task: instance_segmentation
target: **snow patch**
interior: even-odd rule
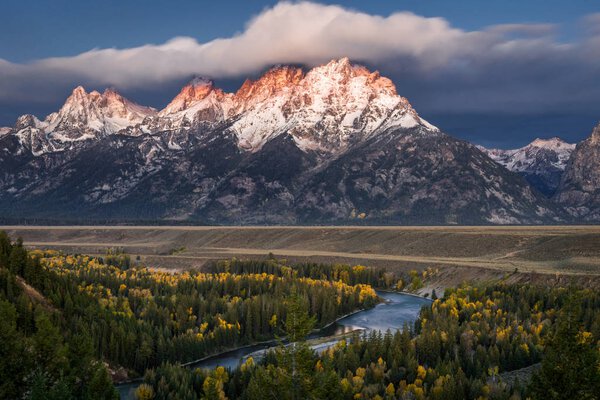
[[[501,225],[520,224],[520,221],[516,217],[509,215],[503,208],[498,210],[492,210],[489,215],[486,219],[493,224]]]

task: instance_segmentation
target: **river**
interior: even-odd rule
[[[413,323],[418,316],[421,308],[425,305],[431,304],[430,300],[415,296],[398,293],[377,291],[378,295],[386,301],[370,309],[358,312],[341,319],[328,327],[312,335],[310,339],[333,337],[330,341],[323,341],[312,347],[320,352],[338,341],[335,337],[355,330],[378,330],[385,331],[389,329],[393,331],[402,328],[405,323]],[[220,366],[235,368],[250,355],[257,360],[265,351],[274,346],[274,342],[249,346],[216,355],[197,362],[186,364],[190,367],[211,369]],[[140,382],[134,382],[117,386],[122,400],[134,399],[133,392]]]

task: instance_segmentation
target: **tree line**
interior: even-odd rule
[[[23,280],[23,276],[32,277],[39,269],[39,261],[30,258],[20,239],[13,243],[4,232],[0,232],[0,399],[58,400],[71,399],[118,399],[118,394],[113,385],[106,366],[96,358],[91,338],[83,332],[64,330],[66,322],[65,317],[53,304],[34,300],[36,292]]]
[[[226,270],[225,263],[218,263],[207,272],[192,271],[170,272],[153,270],[139,265],[120,250],[109,250],[105,256],[67,255],[54,251],[27,251],[20,239],[13,243],[3,232],[0,236],[0,299],[3,303],[2,324],[11,340],[5,342],[6,359],[21,357],[16,348],[7,343],[22,343],[23,351],[31,349],[28,340],[43,333],[52,336],[52,346],[59,354],[44,359],[51,363],[57,361],[59,366],[35,362],[19,364],[20,376],[0,370],[0,376],[9,388],[3,398],[20,398],[26,395],[33,384],[30,375],[37,369],[44,376],[46,388],[68,386],[76,398],[83,398],[91,377],[103,378],[109,390],[113,390],[108,374],[107,365],[112,371],[124,367],[131,376],[141,375],[149,368],[157,367],[166,362],[177,364],[191,361],[228,349],[284,335],[287,316],[285,300],[293,290],[314,319],[316,328],[321,327],[350,312],[374,306],[380,300],[370,284],[372,273],[365,267],[329,267],[343,270],[344,279],[331,279],[334,274],[323,265],[299,268],[300,273],[285,273],[293,269],[278,261],[267,260],[262,263],[231,261],[232,270]],[[70,368],[76,364],[70,357],[76,357],[89,363],[88,368]],[[76,344],[86,349],[85,357],[75,348]],[[6,360],[5,366],[9,372],[11,363]],[[21,379],[27,379],[27,385],[20,384]],[[305,269],[321,273],[304,273]],[[77,390],[71,386],[77,381]]]
[[[169,399],[298,399],[512,399],[598,399],[600,392],[600,293],[589,290],[538,287],[523,285],[495,285],[487,287],[465,287],[449,290],[429,307],[424,307],[416,324],[395,332],[372,332],[343,341],[321,353],[312,351],[300,335],[297,347],[281,346],[257,364],[251,359],[236,370],[190,370],[167,364],[147,372],[144,387],[140,388],[138,398]],[[502,379],[502,374],[540,363],[541,367],[532,380],[507,384]],[[309,315],[306,311],[301,320],[306,321]]]

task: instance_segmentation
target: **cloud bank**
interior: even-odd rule
[[[408,12],[399,12],[386,16],[372,15],[338,6],[306,2],[294,3],[284,2],[264,11],[250,20],[242,32],[230,38],[220,38],[204,43],[189,37],[176,37],[163,44],[152,44],[126,49],[94,49],[76,56],[48,58],[25,64],[18,64],[0,59],[0,106],[15,103],[58,102],[66,90],[80,84],[91,86],[113,86],[122,90],[145,90],[196,75],[214,78],[233,78],[255,74],[271,65],[292,63],[312,66],[343,56],[377,69],[395,81],[399,92],[429,112],[567,112],[571,110],[594,111],[600,91],[600,14],[588,16],[581,24],[581,36],[577,41],[564,43],[557,40],[558,26],[543,24],[516,24],[492,26],[476,31],[467,31],[456,28],[443,18],[427,18]]]

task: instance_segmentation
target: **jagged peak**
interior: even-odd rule
[[[312,68],[305,73],[298,67],[278,66],[271,69],[256,81],[246,80],[235,96],[236,104],[235,112],[242,115],[233,126],[243,149],[256,151],[269,140],[283,132],[289,133],[302,150],[343,151],[351,144],[384,132],[399,133],[407,129],[419,128],[419,132],[439,133],[439,129],[420,118],[407,100],[398,95],[391,80],[381,77],[377,71],[371,72],[366,67],[353,65],[347,57]],[[243,113],[248,110],[255,110],[247,116]],[[279,90],[286,87],[292,90]]]
[[[566,142],[560,138],[555,136],[547,139],[543,138],[536,138],[528,145],[529,147],[546,148],[554,149],[555,148],[574,148],[576,144],[571,144]]]
[[[83,86],[79,85],[80,86],[75,87],[65,101],[62,107],[63,109],[68,106],[74,104],[82,103],[89,100],[89,95],[86,90]]]
[[[114,104],[122,105],[126,107],[130,105],[145,108],[142,106],[138,105],[130,100],[121,95],[115,88],[111,87],[106,88],[102,94],[96,91],[91,92],[89,96],[101,107],[109,107]]]
[[[352,63],[349,58],[345,57],[340,59],[335,59],[325,64],[313,68],[307,72],[306,76],[309,80],[320,81],[332,81],[341,84],[345,84],[356,78],[363,80],[365,88],[371,88],[378,92],[385,93],[391,96],[398,96],[395,84],[389,78],[382,76],[377,70],[373,71],[362,65]],[[403,98],[406,103],[408,102]]]
[[[31,126],[37,127],[40,123],[40,120],[35,116],[31,114],[25,114],[19,117],[18,117],[16,122],[15,127],[18,130],[24,128],[22,127]]]
[[[295,85],[304,77],[304,73],[301,68],[288,65],[277,65],[271,68],[256,81],[256,83],[263,82],[272,82],[276,83],[280,86],[291,84]]]
[[[162,115],[166,115],[182,111],[203,100],[208,97],[212,92],[216,93],[220,98],[223,94],[222,91],[214,86],[214,82],[210,79],[197,76],[192,79],[189,83],[185,85],[175,97],[160,113]]]
[[[141,117],[154,115],[157,112],[154,108],[140,105],[128,99],[111,87],[104,89],[104,91],[99,97],[94,99],[99,107],[111,109],[112,112],[123,115],[130,114],[134,114]]]
[[[593,128],[591,136],[598,137],[600,137],[600,122]]]
[[[89,93],[86,90],[83,86],[79,85],[79,86],[75,87],[65,101],[62,108],[63,109],[68,106],[75,104],[81,104],[90,101],[90,99],[96,97],[100,97],[100,93],[93,91]]]
[[[334,59],[324,64],[315,67],[310,70],[309,73],[316,74],[345,77],[360,76],[368,76],[374,74],[374,77],[379,77],[379,73],[377,71],[373,72],[364,66],[359,64],[353,64],[347,56],[339,59]]]
[[[246,109],[248,100],[252,103],[263,100],[285,89],[294,89],[306,82],[305,88],[309,89],[323,81],[337,82],[341,84],[347,83],[354,77],[364,78],[363,85],[376,93],[383,93],[393,97],[398,96],[394,83],[389,79],[380,75],[379,71],[372,71],[361,65],[353,64],[347,56],[313,68],[306,72],[300,67],[289,65],[275,65],[255,80],[247,79],[234,94],[230,95],[215,87],[213,81],[204,77],[196,77],[190,81],[170,103],[160,112],[161,116],[179,112],[190,108],[200,101],[204,100],[212,92],[217,92],[219,100],[226,96],[233,96],[234,108],[239,111]],[[399,98],[405,109],[413,109],[408,101],[404,98]]]
[[[380,133],[420,127],[432,132],[440,130],[420,118],[407,99],[398,95],[395,86],[391,80],[363,66],[354,64],[345,56],[308,70],[292,65],[274,65],[256,80],[247,79],[235,94],[225,93],[214,85],[212,80],[198,76],[189,81],[166,107],[158,113],[154,109],[141,106],[128,100],[110,86],[101,93],[94,91],[88,93],[83,86],[76,87],[60,110],[48,116],[40,126],[46,132],[69,132],[73,138],[79,137],[81,132],[115,133],[131,128],[132,134],[150,133],[160,129],[185,129],[196,126],[195,122],[216,122],[229,119],[240,142],[248,143],[253,151],[272,138],[286,131],[298,136],[304,143],[314,139],[323,148],[333,149]]]
[[[600,142],[600,121],[592,130],[592,131],[589,137],[582,142],[583,143],[585,142],[596,145]]]
[[[354,66],[347,57],[337,60],[332,60],[328,63],[317,66],[309,70],[308,75],[313,76],[317,75],[322,76],[334,77],[338,77],[342,78],[347,77],[354,75],[355,71],[355,67]],[[367,69],[363,67],[360,71],[362,73]]]
[[[275,92],[287,87],[290,88],[299,84],[304,77],[304,73],[301,68],[287,65],[277,65],[272,67],[259,78],[254,81],[250,79],[246,79],[242,85],[235,94],[235,98],[246,98],[251,97],[260,91],[267,95]]]
[[[72,91],[71,96],[78,96],[87,95],[86,89],[81,85],[77,85]]]
[[[325,69],[332,71],[339,72],[349,72],[355,67],[348,57],[343,57],[339,59],[334,59],[330,61],[324,65]]]
[[[243,83],[240,87],[235,94],[237,98],[238,97],[241,97],[244,93],[248,92],[254,83],[254,81],[248,78],[246,78]]]
[[[157,111],[152,108],[139,105],[125,98],[112,87],[105,89],[103,93],[94,90],[88,93],[83,86],[77,86],[72,92],[58,112],[50,113],[42,123],[35,125],[47,133],[63,132],[59,136],[71,140],[78,140],[83,137],[90,137],[85,132],[113,133],[142,122],[146,117],[154,115]]]
[[[84,112],[88,115],[92,108],[97,107],[102,108],[117,105],[129,108],[138,113],[152,113],[153,109],[149,107],[142,106],[122,96],[115,88],[111,87],[106,88],[103,93],[94,90],[88,93],[83,86],[77,86],[72,92],[72,94],[68,97],[58,113],[51,114],[47,117]]]

